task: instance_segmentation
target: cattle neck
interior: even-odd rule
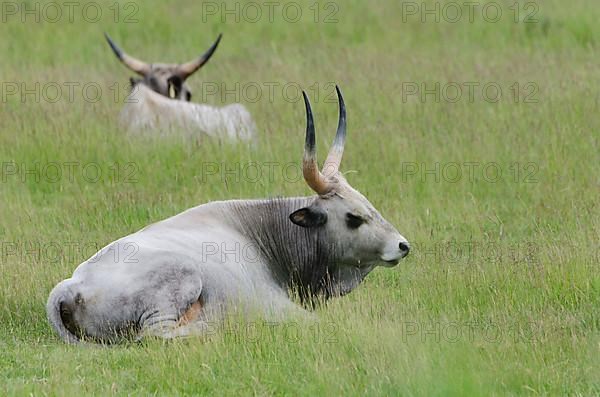
[[[268,266],[274,278],[282,287],[296,291],[304,304],[313,304],[320,298],[328,299],[332,294],[334,285],[332,280],[338,257],[336,247],[323,227],[306,228],[295,225],[289,219],[290,214],[299,209],[310,205],[318,196],[311,197],[279,198],[262,200],[236,201],[225,202],[227,207],[224,213],[233,227],[235,228],[256,247],[261,257]]]

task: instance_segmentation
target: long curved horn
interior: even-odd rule
[[[307,124],[303,162],[303,176],[308,185],[319,195],[326,195],[330,190],[328,184],[319,170],[316,155],[316,145],[315,130],[312,112],[309,100],[305,92],[303,90],[303,96],[306,108]]]
[[[337,131],[334,140],[322,169],[322,173],[327,176],[333,175],[339,171],[339,167],[342,159],[344,149],[346,134],[346,112],[344,100],[341,91],[336,84],[336,88],[339,104],[339,117]]]
[[[220,33],[218,37],[212,46],[202,55],[196,59],[192,61],[179,65],[177,68],[176,74],[184,80],[188,77],[195,72],[209,60],[217,48],[222,36]]]
[[[119,48],[110,38],[107,33],[104,33],[105,37],[113,51],[119,60],[124,64],[130,69],[135,72],[143,76],[145,76],[149,73],[151,69],[150,65],[144,62],[132,57],[128,55]]]

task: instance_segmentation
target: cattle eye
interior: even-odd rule
[[[186,99],[188,102],[192,100],[191,99],[192,96],[190,92],[187,92],[186,95]]]
[[[365,221],[362,217],[355,215],[351,213],[347,213],[346,216],[346,222],[348,227],[352,229],[355,229],[362,225]]]

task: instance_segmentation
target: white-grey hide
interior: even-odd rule
[[[130,132],[135,133],[154,135],[168,135],[175,134],[193,137],[204,135],[216,138],[232,141],[254,141],[256,134],[256,126],[248,110],[241,104],[232,104],[221,107],[200,104],[167,98],[153,91],[145,85],[137,84],[132,90],[125,103],[120,116],[121,125]]]
[[[375,266],[393,267],[409,252],[409,246],[405,238],[385,220],[364,196],[350,186],[339,170],[346,135],[346,119],[344,102],[339,89],[340,117],[337,134],[322,171],[316,169],[315,131],[310,104],[305,94],[307,125],[303,170],[306,182],[318,194],[314,196],[260,200],[234,200],[209,203],[195,207],[115,241],[78,266],[70,278],[59,283],[50,294],[47,305],[48,320],[64,341],[75,344],[83,340],[115,342],[125,337],[157,336],[167,338],[204,334],[208,328],[223,321],[232,312],[253,315],[276,321],[307,313],[305,308],[317,299],[344,295],[354,289]],[[290,290],[297,291],[303,305],[296,304],[290,297]]]

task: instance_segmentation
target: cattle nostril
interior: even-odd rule
[[[409,245],[407,243],[401,242],[399,244],[399,248],[403,253],[404,251],[404,256],[405,256],[409,253],[410,249]]]

